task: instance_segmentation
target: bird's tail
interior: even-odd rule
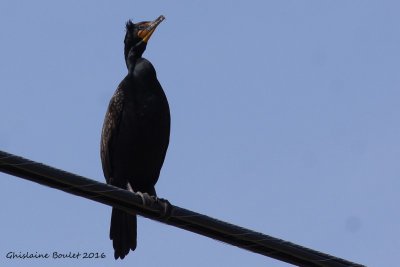
[[[110,230],[110,238],[113,242],[114,254],[115,259],[121,258],[122,259],[128,254],[130,250],[134,251],[136,247],[137,241],[137,219],[136,215],[129,214],[116,208],[112,208],[112,212]]]

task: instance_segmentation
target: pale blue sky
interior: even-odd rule
[[[136,21],[153,19],[162,14],[167,17],[153,36],[144,55],[153,63],[170,103],[172,119],[171,143],[157,188],[158,194],[177,205],[340,257],[371,266],[396,266],[400,244],[399,213],[400,193],[400,104],[400,28],[399,1],[210,1],[76,1],[0,1],[0,111],[1,115],[0,149],[104,182],[99,155],[99,142],[102,123],[109,99],[126,72],[123,56],[124,23],[130,18]],[[188,232],[141,218],[138,227],[138,249],[124,260],[115,262],[108,234],[112,208],[0,173],[2,217],[0,231],[0,266],[70,266],[77,263],[88,266],[288,266],[283,263]],[[95,260],[8,260],[4,256],[8,251],[51,252],[104,252],[108,258]]]

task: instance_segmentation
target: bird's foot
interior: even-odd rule
[[[148,193],[143,193],[137,190],[136,194],[137,194],[141,197],[143,205],[155,209],[159,215],[159,218],[163,218],[167,221],[170,216],[172,211],[172,206],[168,200],[149,195]]]
[[[161,213],[160,211],[160,216],[161,218],[165,218],[167,221],[170,216],[172,211],[172,206],[168,200],[156,197],[155,198],[155,202],[159,204],[162,208]]]
[[[137,194],[141,197],[143,205],[145,205],[145,206],[150,204],[155,201],[151,198],[155,198],[154,197],[149,195],[150,194],[143,192],[145,193],[143,193],[139,191],[137,191],[136,194]]]

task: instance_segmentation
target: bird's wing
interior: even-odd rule
[[[110,101],[107,112],[105,117],[103,126],[102,130],[101,143],[101,157],[103,172],[108,184],[113,176],[112,156],[113,154],[112,148],[114,147],[113,144],[118,133],[118,128],[122,114],[123,108],[123,92],[124,91],[120,90],[121,84],[117,89]]]

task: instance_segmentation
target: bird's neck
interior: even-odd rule
[[[141,57],[142,59],[142,55],[146,48],[146,44],[145,42],[141,42],[137,44],[130,49],[126,59],[126,64],[128,69],[128,73],[133,73],[133,71],[137,62]]]
[[[126,62],[128,70],[128,74],[133,74],[136,64],[141,57],[135,56],[134,55],[130,57],[128,55],[128,58]]]

